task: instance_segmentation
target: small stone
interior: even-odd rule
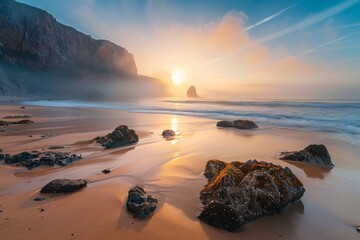
[[[103,174],[108,174],[112,171],[111,170],[110,168],[107,168],[101,171]]]
[[[360,226],[357,226],[356,228],[357,232],[360,232]]]
[[[35,201],[43,201],[47,198],[42,197],[38,197],[33,199]]]
[[[42,208],[41,207],[40,212],[44,212],[45,210],[46,209]]]
[[[172,130],[171,130],[167,129],[169,130],[165,130],[162,132],[162,136],[165,138],[170,138],[176,136],[176,133]]]

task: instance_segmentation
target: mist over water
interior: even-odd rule
[[[350,136],[355,142],[360,136],[360,101],[310,101],[290,100],[286,101],[282,100],[262,100],[240,101],[202,100],[170,99],[148,99],[144,100],[121,102],[95,102],[73,101],[26,101],[21,103],[24,104],[38,106],[67,107],[106,108],[124,110],[135,112],[171,114],[206,117],[216,119],[234,119],[243,118],[250,119],[261,125],[273,127],[297,129],[336,133]]]

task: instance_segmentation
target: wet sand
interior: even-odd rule
[[[354,226],[360,225],[360,149],[334,135],[315,132],[273,128],[262,126],[254,131],[244,131],[233,129],[221,129],[216,127],[216,120],[203,118],[170,115],[132,113],[117,110],[97,109],[31,107],[9,106],[2,105],[0,109],[0,118],[10,115],[31,115],[36,124],[28,125],[8,126],[5,132],[0,132],[0,147],[6,153],[15,154],[25,150],[47,150],[52,146],[65,146],[55,151],[68,151],[82,155],[84,158],[65,167],[53,167],[43,166],[32,170],[0,163],[0,239],[189,239],[356,239],[360,237]],[[249,159],[262,160],[289,167],[304,184],[306,191],[301,201],[292,205],[282,213],[264,217],[244,226],[236,233],[232,233],[212,227],[196,219],[202,207],[198,198],[199,193],[206,180],[202,175],[206,162],[211,159],[220,159],[226,161],[245,161]],[[299,150],[312,143],[326,144],[336,168],[331,169],[297,163],[287,163],[276,158],[277,154],[285,150]],[[151,218],[143,220],[134,219],[126,212],[125,205],[128,189],[137,184],[142,185],[152,194],[160,198],[160,205]],[[97,144],[89,142],[94,137],[108,133],[122,123],[136,130],[140,137],[139,143],[128,147],[106,150]],[[40,194],[39,190],[47,183],[55,178],[84,178],[90,182],[85,189],[71,194],[57,195]],[[172,141],[165,141],[160,134],[165,129],[173,129],[180,135]],[[32,199],[39,196],[46,196],[46,201],[36,202]],[[113,168],[112,172],[106,175],[99,173],[106,168]]]

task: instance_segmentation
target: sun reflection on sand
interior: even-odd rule
[[[178,119],[176,116],[172,116],[171,123],[171,128],[176,134],[177,135],[179,134]],[[177,138],[173,138],[175,139],[171,140],[171,144],[174,145],[178,142]]]

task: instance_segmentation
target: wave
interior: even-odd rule
[[[194,104],[212,104],[216,105],[239,106],[247,106],[252,107],[250,106],[267,107],[287,107],[310,108],[332,108],[330,109],[339,108],[347,108],[360,109],[360,102],[330,102],[308,101],[274,101],[270,100],[266,101],[265,100],[261,101],[227,101],[205,100],[164,100],[164,102],[171,103]]]

